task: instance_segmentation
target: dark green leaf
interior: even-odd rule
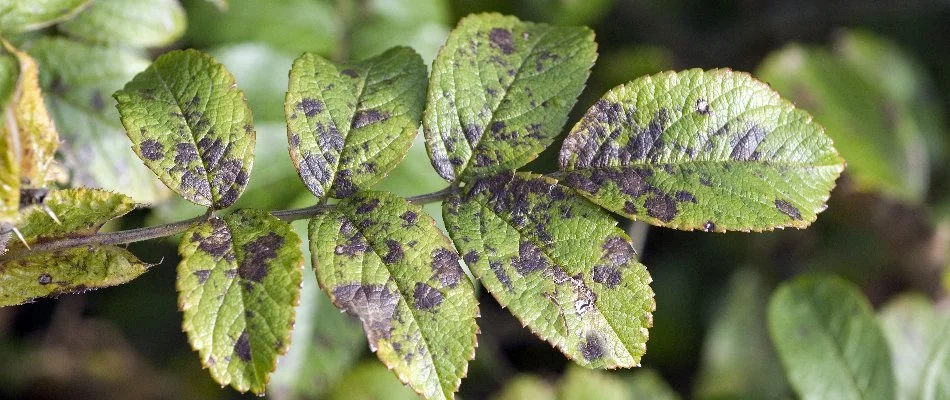
[[[74,18],[59,25],[59,29],[72,36],[92,42],[115,43],[138,47],[156,47],[168,45],[184,33],[186,25],[186,17],[183,9],[177,0],[95,0],[90,7]]]

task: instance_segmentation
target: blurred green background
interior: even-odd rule
[[[481,292],[480,345],[458,395],[463,399],[634,398],[768,399],[793,397],[766,331],[765,304],[776,283],[798,274],[818,271],[839,274],[860,285],[876,308],[903,292],[919,292],[941,305],[945,298],[943,279],[950,239],[950,171],[947,167],[950,78],[950,2],[913,0],[772,1],[624,0],[230,0],[225,11],[212,0],[145,0],[120,23],[92,29],[76,21],[11,38],[39,60],[47,99],[65,142],[61,163],[70,170],[73,183],[114,188],[154,207],[137,211],[110,229],[129,228],[189,218],[203,211],[173,197],[135,158],[123,133],[109,95],[165,50],[191,47],[208,51],[234,73],[254,112],[258,146],[251,185],[238,205],[272,210],[313,204],[287,156],[282,106],[291,61],[305,50],[338,60],[367,58],[395,45],[410,45],[429,63],[458,19],[472,12],[495,11],[534,21],[593,27],[601,54],[567,127],[607,89],[640,76],[668,69],[727,67],[752,72],[817,117],[849,164],[826,210],[809,230],[753,234],[710,234],[633,226],[642,260],[654,278],[657,308],[642,369],[601,373],[579,369],[523,327],[487,294]],[[141,278],[123,286],[0,310],[0,398],[238,398],[242,395],[215,385],[182,334],[175,289],[176,241],[137,243],[129,248],[145,262],[163,262]],[[280,361],[268,391],[271,398],[415,398],[370,352],[357,322],[333,308],[307,272],[291,350]],[[446,184],[431,168],[420,136],[402,164],[378,187],[405,196],[439,190]],[[526,168],[540,172],[553,170],[557,144]],[[97,0],[82,13],[96,13],[119,0]],[[441,222],[440,206],[434,203],[425,209]]]

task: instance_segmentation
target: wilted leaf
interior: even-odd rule
[[[43,210],[37,207],[24,210],[18,228],[23,236],[30,245],[56,238],[88,235],[97,232],[106,222],[123,215],[134,209],[136,205],[132,199],[122,194],[95,189],[81,188],[76,189],[54,190],[50,191],[45,200],[45,204],[58,219],[58,223]]]
[[[521,374],[509,380],[501,392],[492,397],[495,400],[554,400],[558,398],[552,384],[537,376],[525,374]]]
[[[431,399],[452,398],[467,370],[468,362],[474,356],[478,309],[473,287],[459,265],[459,259],[448,240],[435,226],[434,221],[417,206],[386,192],[362,192],[313,220],[310,226],[311,249],[318,280],[336,306],[360,318],[371,348],[377,355],[400,379],[425,397]]]
[[[950,317],[944,312],[936,310],[930,300],[920,295],[905,295],[893,300],[881,310],[879,318],[893,358],[893,367],[897,380],[897,399],[903,400],[920,399],[930,399],[934,400],[950,398]]]
[[[534,159],[560,132],[572,107],[583,88],[597,54],[593,32],[586,28],[557,27],[520,21],[516,18],[491,13],[465,17],[451,34],[434,62],[423,124],[429,153],[434,167],[444,179],[452,181],[516,169]]]
[[[170,188],[196,204],[217,208],[224,208],[234,203],[246,187],[252,166],[255,141],[251,112],[241,91],[237,89],[233,76],[213,58],[196,50],[185,50],[166,53],[114,95],[117,101],[121,119],[136,152],[150,169]]]
[[[474,181],[464,194],[456,194],[446,201],[443,212],[448,231],[470,269],[499,302],[540,337],[548,341],[580,365],[596,368],[636,367],[645,351],[655,305],[648,272],[638,261],[628,237],[608,214],[552,179],[528,174],[503,174]]]
[[[385,367],[376,362],[366,361],[352,369],[347,374],[330,393],[327,398],[331,400],[371,399],[388,400],[416,400],[420,397],[401,384]]]
[[[745,74],[724,70],[668,72],[641,78],[611,90],[589,110],[565,140],[560,155],[560,166],[565,173],[564,182],[600,205],[619,214],[655,225],[687,230],[724,231],[730,230],[759,231],[782,227],[805,227],[815,220],[844,166],[831,141],[809,115],[781,98],[765,84]]]
[[[311,53],[306,53],[295,61],[290,73],[290,84],[284,105],[291,156],[302,180],[316,196],[346,197],[377,182],[396,166],[405,155],[417,131],[422,112],[426,83],[426,68],[418,54],[408,48],[400,47],[361,62],[337,66]]]
[[[18,33],[27,31],[40,29],[64,20],[71,18],[90,4],[92,0],[0,0],[0,34]]]
[[[151,266],[140,261],[125,249],[112,246],[80,248],[48,253],[40,253],[26,257],[0,263],[0,306],[6,306],[26,303],[40,297],[70,293],[80,293],[95,289],[123,284],[137,277]]]
[[[769,302],[768,317],[772,340],[784,365],[790,382],[800,397],[806,399],[894,399],[895,385],[890,353],[882,333],[875,319],[870,306],[857,287],[838,278],[820,277],[803,277],[781,285]]]
[[[242,209],[224,217],[213,217],[185,232],[179,250],[183,259],[178,268],[179,307],[184,313],[183,327],[193,348],[198,351],[203,365],[209,369],[213,378],[222,385],[229,384],[241,392],[264,393],[269,376],[275,369],[278,356],[286,352],[291,338],[296,306],[299,300],[303,261],[299,238],[288,224],[262,211]]]
[[[184,33],[186,26],[186,14],[177,0],[95,0],[90,7],[75,17],[59,25],[60,30],[72,36],[92,42],[122,44],[137,47],[156,47],[168,45]]]

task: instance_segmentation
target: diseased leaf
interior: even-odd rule
[[[0,34],[11,34],[40,29],[64,20],[71,18],[91,4],[91,0],[0,0]]]
[[[893,369],[896,375],[897,385],[897,400],[923,399],[933,400],[950,398],[950,316],[934,307],[930,300],[920,295],[904,295],[893,300],[880,311],[879,319],[893,358]]]
[[[288,224],[262,211],[242,209],[224,217],[214,217],[195,226],[185,233],[179,248],[182,260],[178,267],[179,308],[184,312],[183,327],[193,348],[198,351],[203,364],[218,383],[231,386],[242,392],[264,393],[270,374],[275,370],[277,358],[288,350],[300,291],[303,262],[299,238]]]
[[[542,339],[546,340],[580,365],[592,368],[636,367],[645,351],[655,305],[648,272],[639,262],[628,237],[608,214],[552,179],[524,173],[504,173],[474,181],[464,194],[455,194],[446,201],[443,210],[447,230],[472,272],[498,301]]]
[[[117,101],[121,119],[136,152],[150,169],[170,188],[196,204],[217,208],[224,208],[234,203],[246,187],[252,166],[255,142],[251,112],[241,91],[237,89],[233,76],[213,58],[196,50],[185,50],[166,53],[114,95]]]
[[[95,189],[82,188],[55,190],[50,191],[45,200],[45,204],[59,220],[59,224],[43,210],[37,207],[30,208],[23,211],[18,228],[28,244],[32,245],[57,238],[88,235],[97,232],[106,222],[123,215],[134,209],[136,205],[132,199],[122,194]]]
[[[33,42],[29,51],[40,65],[40,76],[46,102],[64,141],[60,150],[64,165],[71,173],[71,183],[76,186],[96,187],[124,193],[141,203],[158,203],[172,193],[142,163],[131,148],[120,122],[115,100],[108,96],[149,66],[149,61],[137,53],[123,48],[89,44],[59,37],[44,37]]]
[[[40,253],[10,261],[0,262],[0,306],[16,305],[31,302],[36,298],[71,293],[80,293],[100,288],[118,285],[128,282],[145,272],[151,266],[140,261],[125,249],[112,246],[99,246],[101,247],[78,248],[56,252]]]
[[[311,249],[317,276],[322,287],[337,307],[360,318],[371,348],[377,355],[400,379],[428,399],[451,399],[467,370],[468,360],[473,359],[476,341],[478,307],[472,285],[461,269],[458,256],[445,236],[435,227],[435,223],[422,209],[386,192],[361,192],[310,222]]]
[[[596,55],[593,31],[582,27],[557,27],[520,21],[516,18],[492,14],[481,14],[465,17],[451,34],[434,62],[423,123],[427,146],[433,165],[442,177],[451,182],[519,168],[535,158],[558,135],[583,88]]]
[[[305,184],[318,198],[328,195],[339,198],[346,197],[379,181],[402,160],[417,133],[423,107],[426,83],[426,68],[419,55],[409,48],[398,47],[365,61],[337,66],[312,53],[306,53],[295,61],[291,70],[289,87],[284,105],[291,158]]]
[[[870,306],[857,287],[839,278],[821,277],[802,277],[780,286],[769,302],[768,318],[772,340],[784,365],[790,382],[798,395],[805,399],[894,399],[895,385],[890,353],[882,333],[875,320]]]
[[[117,43],[137,47],[157,47],[167,45],[183,35],[186,27],[186,14],[177,0],[95,0],[90,7],[75,17],[59,25],[60,30],[72,36],[92,42],[107,43]]]
[[[825,203],[844,164],[820,126],[812,121],[811,116],[780,97],[765,84],[745,74],[724,70],[667,72],[641,78],[611,90],[589,110],[565,139],[560,155],[564,183],[610,211],[655,225],[686,230],[725,231],[729,230],[760,231],[783,227],[803,228],[809,225],[825,207]]]

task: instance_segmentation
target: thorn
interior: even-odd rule
[[[29,245],[20,231],[14,227],[13,229],[12,227],[12,232],[15,234],[25,247],[29,250],[31,250],[31,249]]]
[[[58,217],[48,205],[44,203],[41,207],[46,214],[58,225],[62,225],[62,224]]]

